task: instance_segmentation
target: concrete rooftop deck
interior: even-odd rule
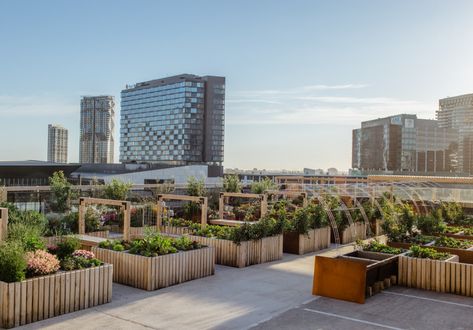
[[[31,324],[18,329],[210,329],[244,329],[254,327],[262,329],[413,329],[473,329],[473,323],[473,299],[459,296],[396,287],[368,299],[365,306],[311,295],[312,278],[314,254],[299,256],[285,254],[281,261],[239,269],[218,265],[214,276],[155,291],[149,292],[115,284],[112,303]],[[342,249],[346,251],[354,248],[347,246]],[[323,254],[333,254],[332,250]]]

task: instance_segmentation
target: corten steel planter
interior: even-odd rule
[[[330,245],[330,235],[331,228],[327,226],[322,228],[308,230],[308,234],[300,234],[296,232],[285,232],[283,240],[283,251],[286,253],[298,254],[300,255],[317,251],[328,248]]]
[[[213,275],[215,271],[215,250],[211,247],[205,247],[198,249],[187,251],[180,251],[175,253],[154,257],[148,257],[94,247],[92,249],[98,259],[114,265],[113,281],[119,283],[146,290],[154,290],[174,285],[188,281],[208,276]]]
[[[279,235],[270,237],[266,237],[258,240],[246,241],[237,244],[229,240],[203,237],[199,236],[189,235],[189,238],[204,245],[215,247],[216,259],[216,263],[223,265],[242,268],[242,267],[269,262],[282,259],[283,255],[283,235]]]
[[[343,300],[360,303],[364,303],[367,295],[382,289],[385,285],[389,286],[397,275],[398,259],[398,255],[364,251],[354,251],[354,252],[334,258],[319,256],[315,257],[314,275],[313,284],[313,294]]]
[[[432,291],[450,293],[473,297],[473,264],[459,263],[457,255],[449,259],[443,261],[437,260],[414,258],[406,256],[401,256],[399,262],[399,284],[404,286]]]
[[[97,267],[58,273],[50,275],[28,279],[24,281],[11,283],[0,282],[0,326],[4,328],[10,328],[19,326],[84,309],[110,302],[112,298],[112,287],[113,265],[105,264]]]

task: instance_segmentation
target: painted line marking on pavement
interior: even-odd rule
[[[328,316],[330,316],[343,319],[357,322],[361,323],[375,326],[388,329],[397,330],[404,330],[401,328],[393,327],[391,326],[373,322],[363,320],[337,314],[320,311],[306,308],[304,310],[309,312],[316,313]]]
[[[394,295],[401,296],[418,299],[430,301],[435,302],[452,305],[464,307],[469,308],[473,308],[473,305],[464,304],[460,303],[452,302],[449,301],[432,298],[423,297],[414,295],[397,293],[393,292],[382,291],[381,293],[384,294]]]

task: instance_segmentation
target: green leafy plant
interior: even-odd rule
[[[8,226],[8,241],[15,241],[22,245],[25,251],[34,251],[40,249],[44,249],[45,245],[42,238],[43,230],[37,226],[31,224],[27,224],[22,222],[18,222],[12,224]]]
[[[234,175],[226,175],[224,178],[223,183],[224,191],[226,192],[230,192],[237,193],[241,192],[242,186],[237,174]]]
[[[251,189],[252,193],[259,194],[263,194],[265,191],[270,190],[274,190],[278,188],[276,184],[270,179],[269,178],[265,178],[260,181],[253,182],[251,185]]]
[[[423,215],[416,218],[416,226],[423,234],[430,235],[444,232],[446,228],[446,224],[440,219],[439,218],[432,215]]]
[[[155,232],[146,232],[144,238],[132,241],[131,246],[129,251],[131,254],[135,254],[144,256],[149,257],[153,257],[177,252],[177,249],[173,245],[171,239],[163,236],[159,233]]]
[[[445,260],[451,257],[451,254],[447,253],[438,252],[435,250],[431,248],[424,248],[417,245],[413,245],[412,247],[411,245],[408,255],[410,257],[419,258],[423,258],[437,260]]]
[[[434,246],[461,249],[467,249],[473,246],[473,241],[467,240],[462,240],[450,237],[444,236],[442,236],[434,241]]]
[[[10,242],[4,242],[0,244],[0,281],[7,282],[16,282],[21,281],[25,279],[27,264],[24,254],[25,254],[22,244],[16,241],[12,241]]]
[[[399,254],[403,252],[402,249],[396,248],[391,247],[385,244],[379,243],[379,241],[375,240],[373,240],[368,243],[364,243],[360,240],[356,242],[356,245],[362,249],[364,251],[378,252],[382,253],[393,254]]]
[[[131,184],[122,182],[122,181],[116,179],[112,179],[111,183],[106,184],[104,190],[103,189],[104,198],[108,199],[117,200],[126,200],[129,191],[132,186]]]
[[[57,247],[55,251],[57,257],[61,260],[72,255],[76,250],[80,249],[80,242],[78,238],[72,236],[68,236],[60,239],[61,240],[56,243]]]
[[[53,197],[53,201],[52,205],[55,210],[59,212],[64,212],[70,209],[70,201],[78,195],[73,191],[72,186],[67,180],[65,176],[63,171],[53,172],[53,176],[49,178],[49,184],[50,184]]]
[[[203,247],[199,243],[188,238],[189,237],[182,236],[182,237],[174,239],[173,239],[172,243],[174,247],[178,250],[182,251],[186,251],[200,248]]]

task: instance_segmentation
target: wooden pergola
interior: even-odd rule
[[[129,201],[125,201],[105,199],[84,197],[79,198],[79,235],[85,235],[85,214],[87,206],[91,205],[95,205],[118,206],[124,213],[123,236],[123,240],[130,240],[130,228],[131,208],[131,204]]]
[[[267,194],[240,193],[226,192],[221,192],[219,198],[219,219],[215,219],[208,221],[212,224],[216,225],[237,226],[245,222],[244,221],[228,220],[224,219],[224,215],[225,199],[234,198],[256,199],[260,199],[260,208],[261,219],[267,212]]]
[[[273,195],[277,195],[285,197],[294,197],[292,198],[302,197],[303,201],[302,207],[307,207],[308,205],[308,196],[306,192],[299,191],[295,190],[268,190],[264,192],[269,196]]]
[[[163,208],[164,201],[185,201],[197,203],[201,206],[201,225],[204,227],[207,223],[208,201],[207,197],[193,196],[182,195],[170,194],[158,194],[157,213],[157,223],[156,223],[158,230],[162,225],[162,215],[164,207]]]
[[[0,208],[0,241],[5,240],[7,236],[8,226],[8,209],[6,208]]]

